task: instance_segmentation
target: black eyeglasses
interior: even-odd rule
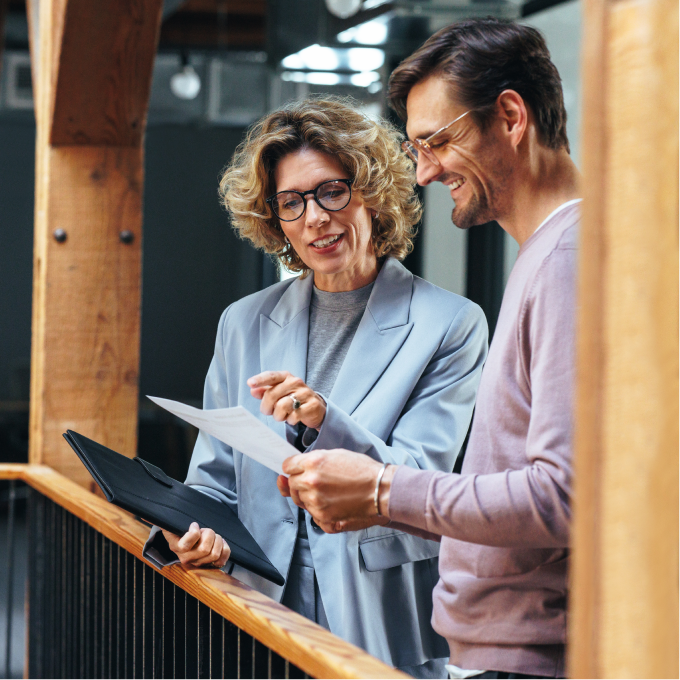
[[[289,191],[280,192],[266,199],[266,201],[280,220],[285,221],[293,221],[299,218],[304,214],[307,204],[305,197],[311,193],[315,201],[322,209],[330,211],[339,211],[346,207],[351,199],[351,186],[354,180],[346,179],[339,179],[323,182],[314,189],[305,192]]]

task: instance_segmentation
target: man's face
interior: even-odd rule
[[[417,180],[421,187],[438,180],[447,186],[455,203],[451,219],[457,227],[464,229],[501,218],[510,193],[509,186],[513,168],[506,148],[498,133],[498,127],[493,123],[483,133],[470,115],[466,115],[447,130],[431,147],[441,164],[436,165],[421,153],[417,166]],[[418,138],[425,139],[463,114],[467,109],[452,99],[450,86],[440,77],[432,76],[415,85],[410,91],[407,101],[407,134],[410,139]]]

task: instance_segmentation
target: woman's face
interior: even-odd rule
[[[372,218],[375,212],[368,209],[359,195],[353,192],[351,199],[346,207],[338,211],[325,210],[318,205],[311,194],[306,197],[306,209],[302,216],[293,221],[280,221],[281,228],[295,250],[306,266],[314,272],[315,285],[322,290],[333,292],[355,290],[375,280],[378,272],[377,260],[372,245]],[[277,192],[294,190],[300,192],[312,190],[328,180],[350,179],[338,161],[330,155],[311,149],[302,149],[284,156],[278,163],[274,176]]]

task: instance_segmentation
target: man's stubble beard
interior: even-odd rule
[[[494,219],[487,200],[486,196],[480,197],[475,194],[464,208],[460,208],[456,205],[453,209],[451,215],[452,224],[460,229],[466,230],[472,227],[487,223]]]
[[[511,186],[509,179],[513,174],[513,168],[505,163],[500,159],[495,159],[494,164],[498,169],[493,178],[487,185],[487,193],[474,193],[465,207],[455,206],[452,211],[451,218],[454,225],[464,230],[498,220],[503,211],[510,196]]]

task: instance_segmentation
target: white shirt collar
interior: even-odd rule
[[[578,198],[567,201],[559,206],[549,214],[537,228],[534,232],[534,234],[539,230],[554,217],[560,212],[572,205],[579,203],[584,199]]]

